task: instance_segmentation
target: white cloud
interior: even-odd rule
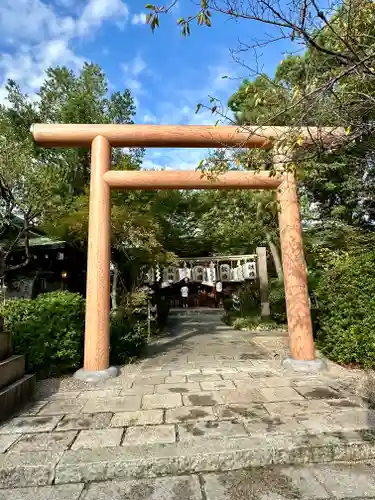
[[[127,5],[120,0],[89,0],[81,16],[78,21],[78,33],[82,35],[88,33],[90,29],[97,27],[102,25],[104,21],[111,18],[116,20],[116,24],[121,27],[123,22],[128,21],[129,11]]]
[[[62,17],[58,17],[50,7],[39,0],[6,0],[1,2],[0,9],[0,30],[3,38],[7,37],[8,43],[16,44],[26,40],[30,42],[37,41],[53,36],[64,36],[71,33],[70,32],[74,26],[74,20],[68,16]]]
[[[195,170],[199,164],[200,160],[204,159],[208,155],[208,150],[196,148],[186,149],[167,148],[165,149],[148,149],[146,152],[145,158],[142,164],[142,168],[147,169],[153,169],[160,170],[163,168],[170,170]]]
[[[68,46],[67,42],[61,39],[57,39],[44,43],[38,44],[31,46],[26,50],[14,54],[4,53],[0,55],[0,73],[4,76],[4,80],[11,79],[15,79],[24,89],[34,91],[38,89],[45,78],[45,71],[49,66],[58,65],[66,65],[76,70],[83,65],[84,59],[76,55]]]
[[[147,112],[143,115],[142,122],[144,123],[148,123],[152,124],[153,123],[157,123],[157,119],[156,116],[151,113]]]
[[[146,24],[147,19],[147,15],[145,13],[141,12],[142,13],[137,13],[132,16],[132,21],[131,21],[133,25],[141,25]]]
[[[145,62],[139,54],[134,58],[134,59],[132,63],[131,70],[133,75],[137,76],[145,70],[146,68],[147,67]]]
[[[124,73],[124,77],[125,85],[132,90],[134,94],[138,94],[142,93],[142,84],[140,80],[140,75],[146,71],[147,65],[143,58],[138,54],[137,54],[135,58],[127,63],[123,63],[121,67]]]
[[[119,26],[128,20],[129,14],[127,5],[120,0],[89,0],[84,7],[74,17],[67,15],[62,15],[54,9],[53,4],[48,4],[41,0],[1,0],[0,5],[0,31],[5,47],[0,55],[0,102],[4,102],[4,85],[8,78],[15,79],[25,91],[34,96],[44,78],[45,71],[49,66],[58,65],[66,65],[74,70],[83,65],[85,59],[74,52],[72,45],[73,41],[84,36],[92,36],[101,26],[105,22],[113,22]],[[67,0],[59,0],[59,5],[70,6],[71,2]]]

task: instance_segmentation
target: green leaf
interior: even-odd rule
[[[151,24],[151,28],[153,32],[157,26],[158,28],[159,26],[159,21],[158,16],[159,15],[155,14],[152,19]]]
[[[220,78],[224,79],[226,79],[230,78],[226,75],[225,75]]]
[[[197,114],[201,108],[202,106],[203,105],[199,103],[198,105],[197,103],[195,114]]]
[[[150,9],[154,10],[155,8],[155,6],[151,4],[146,4],[145,7],[146,9]]]

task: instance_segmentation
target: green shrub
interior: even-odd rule
[[[225,297],[223,300],[223,307],[226,312],[232,311],[233,309],[233,302],[232,298],[228,297]]]
[[[27,372],[37,372],[38,375],[46,376],[78,369],[82,364],[84,320],[84,300],[80,295],[68,292],[54,292],[41,295],[34,299],[21,299],[8,301],[1,309],[1,313],[4,317],[4,328],[11,333],[14,353],[25,355]]]
[[[139,356],[147,343],[148,331],[147,324],[147,320],[138,318],[134,315],[128,315],[126,310],[120,308],[111,318],[110,341],[111,346],[110,355],[111,363],[116,364],[122,364]]]
[[[319,349],[331,359],[339,363],[346,364],[354,363],[364,367],[375,368],[375,252],[365,252],[363,253],[349,253],[333,258],[329,267],[322,276],[316,289],[319,304],[317,341]]]
[[[239,290],[240,306],[241,314],[245,316],[260,315],[260,297],[258,285],[255,283],[245,283]]]
[[[271,318],[273,320],[277,323],[283,324],[287,322],[286,308],[284,284],[281,280],[276,279],[272,281],[271,280],[269,297]]]

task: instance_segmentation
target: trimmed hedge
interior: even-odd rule
[[[80,295],[68,292],[54,292],[40,295],[35,299],[20,299],[8,301],[1,309],[1,314],[4,318],[4,328],[12,334],[13,353],[25,355],[26,367],[27,372],[36,372],[43,377],[78,369],[82,362],[85,301]]]
[[[269,298],[271,319],[279,324],[285,324],[287,321],[285,294],[284,285],[283,281],[277,279],[273,279],[270,284],[270,289]]]
[[[27,372],[36,372],[39,377],[45,377],[72,372],[81,367],[83,362],[84,329],[85,311],[85,300],[78,294],[67,292],[53,292],[40,295],[35,299],[19,299],[6,302],[4,306],[0,308],[0,315],[4,317],[4,329],[11,333],[14,353],[25,355],[26,367]],[[147,342],[147,308],[145,314],[144,297],[139,294],[130,294],[127,306],[121,308],[111,316],[110,335],[110,352],[111,362],[117,364],[124,363],[140,355]]]
[[[147,320],[138,318],[135,316],[129,316],[125,310],[119,309],[111,318],[110,345],[110,359],[112,364],[122,364],[140,356],[146,345],[148,335]]]
[[[316,289],[319,305],[319,311],[317,321],[317,344],[322,353],[334,361],[343,364],[355,364],[368,368],[375,368],[375,252],[366,252],[362,253],[349,253],[333,258],[320,279]]]

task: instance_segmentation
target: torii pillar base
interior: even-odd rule
[[[293,372],[311,373],[315,373],[326,370],[327,366],[325,361],[321,358],[317,358],[312,360],[304,360],[294,359],[291,357],[287,357],[282,363],[282,367],[286,370]]]
[[[91,383],[95,384],[107,380],[107,379],[117,377],[119,373],[119,371],[117,367],[112,366],[104,370],[92,371],[86,370],[84,367],[75,372],[74,377],[79,380],[87,383]]]

